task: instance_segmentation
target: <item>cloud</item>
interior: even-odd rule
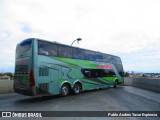
[[[21,26],[21,31],[25,33],[32,33],[33,32],[32,28],[28,25],[24,23],[22,23]]]
[[[134,64],[139,64],[138,66],[143,65],[144,70],[148,69],[149,71],[150,67],[148,64],[152,64],[157,71],[159,64],[153,64],[159,60],[158,54],[159,50],[160,38],[159,31],[160,33],[160,23],[159,25],[160,17],[159,18],[160,10],[160,1],[142,0],[141,1],[137,0],[132,1],[130,0],[114,0],[110,1],[106,0],[82,0],[78,1],[72,0],[48,0],[44,1],[38,0],[16,0],[12,1],[6,0],[0,0],[0,34],[1,46],[0,51],[2,54],[3,58],[1,58],[1,66],[6,67],[14,67],[15,51],[16,44],[22,40],[27,38],[34,37],[43,39],[47,39],[51,41],[55,41],[63,43],[70,45],[75,38],[81,37],[82,39],[79,45],[74,42],[74,46],[90,49],[107,53],[119,55],[124,62],[124,66],[126,70],[131,69],[139,69],[143,71],[142,67],[138,67]],[[6,45],[9,49],[6,49]]]

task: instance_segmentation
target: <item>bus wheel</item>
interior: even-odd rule
[[[76,83],[73,88],[73,94],[79,94],[81,91],[81,85],[78,83]]]
[[[117,87],[118,81],[119,80],[116,80],[113,86],[115,89]]]
[[[61,95],[63,96],[67,96],[69,94],[70,90],[69,86],[67,84],[63,84],[65,85],[62,85],[61,90]]]
[[[117,86],[117,82],[115,82],[113,86],[115,89]]]

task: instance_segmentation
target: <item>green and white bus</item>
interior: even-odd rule
[[[31,96],[41,96],[61,94],[62,96],[66,96],[71,93],[75,94],[79,94],[81,91],[88,90],[104,88],[112,86],[116,88],[116,85],[124,83],[124,77],[123,79],[124,73],[122,63],[120,58],[116,56],[112,55],[80,48],[74,47],[67,45],[61,44],[56,42],[52,42],[40,39],[34,38],[31,38],[24,40],[17,45],[16,50],[15,71],[14,88],[15,92],[21,94]]]

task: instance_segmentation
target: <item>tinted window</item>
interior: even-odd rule
[[[95,53],[95,61],[102,62],[103,60],[103,54],[99,53]]]
[[[103,62],[111,62],[111,55],[104,54],[103,57]]]
[[[117,64],[119,63],[115,64],[114,64],[119,74],[123,77],[124,77],[124,73],[122,64]]]
[[[107,76],[105,77],[114,77],[115,75],[114,71],[112,70],[105,69],[105,73]]]
[[[39,48],[38,51],[40,55],[46,55],[57,56],[58,54],[58,49],[56,44],[47,42],[39,41],[38,48]]]
[[[92,78],[101,77],[115,77],[115,74],[113,70],[103,69],[83,69],[81,70],[84,76],[88,78]]]
[[[116,63],[116,57],[115,56],[111,56],[111,63]]]
[[[84,59],[84,50],[77,48],[73,48],[73,58],[78,59]]]
[[[26,40],[22,42],[18,45],[16,51],[18,52],[16,53],[22,52],[26,52],[30,50],[31,48],[32,43],[32,39],[27,39],[29,40]]]
[[[82,69],[82,72],[85,77],[90,78],[92,77],[91,73],[91,69]]]
[[[122,60],[118,57],[116,57],[116,63],[118,64],[122,64],[121,61]]]
[[[119,71],[119,73],[123,78],[124,76],[124,72],[123,71]]]
[[[93,61],[95,60],[94,53],[94,52],[86,50],[85,49],[84,59],[88,60]]]
[[[72,48],[67,46],[64,46],[60,45],[59,48],[59,56],[64,57],[72,58],[73,57],[72,54]]]

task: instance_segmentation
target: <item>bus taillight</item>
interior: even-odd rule
[[[32,70],[30,70],[30,86],[35,86],[35,84],[34,75]]]

